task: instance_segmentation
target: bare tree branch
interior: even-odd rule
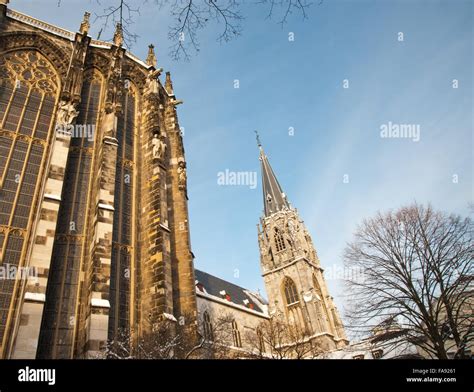
[[[200,45],[198,37],[201,32],[212,23],[216,24],[221,27],[217,37],[218,42],[222,43],[227,42],[241,35],[243,18],[242,11],[246,0],[142,0],[142,5],[153,11],[166,12],[170,15],[172,20],[168,32],[168,39],[172,42],[168,52],[173,60],[189,60],[191,55],[200,51]],[[118,23],[122,24],[125,45],[129,49],[136,41],[139,36],[133,32],[133,26],[136,18],[140,13],[140,8],[131,5],[133,0],[112,0],[113,5],[102,6],[101,0],[96,0],[99,5],[103,7],[101,12],[95,13],[95,20],[100,20],[102,24],[98,39],[110,26]],[[263,5],[269,7],[267,19],[275,17],[282,26],[286,24],[293,13],[299,13],[303,19],[307,19],[309,9],[313,3],[308,0],[258,0],[255,4]]]

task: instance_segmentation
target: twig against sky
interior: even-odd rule
[[[200,52],[199,33],[213,22],[220,27],[216,38],[219,43],[227,42],[241,35],[242,31],[242,22],[244,18],[242,10],[246,0],[142,0],[138,7],[133,0],[114,0],[112,4],[107,6],[100,0],[95,1],[104,8],[95,14],[95,19],[102,22],[98,38],[99,40],[103,32],[110,28],[110,24],[122,23],[125,47],[131,48],[138,38],[133,26],[140,13],[140,7],[149,7],[151,12],[167,12],[171,18],[171,22],[168,28],[168,38],[171,44],[169,48],[170,57],[174,60],[189,60],[191,55]],[[313,3],[308,0],[258,0],[250,4],[266,6],[268,10],[267,19],[276,19],[283,27],[294,13],[299,13],[304,20],[308,18],[308,9]]]

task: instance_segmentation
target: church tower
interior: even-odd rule
[[[276,317],[289,324],[297,327],[305,338],[317,344],[324,351],[335,349],[347,343],[342,323],[337,309],[328,291],[320,262],[310,236],[296,209],[291,206],[276,177],[271,167],[268,159],[257,136],[258,145],[260,150],[264,211],[258,227],[258,237],[260,252],[261,268],[269,301],[269,317]]]

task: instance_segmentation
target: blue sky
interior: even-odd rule
[[[264,289],[260,273],[256,225],[263,209],[260,182],[255,190],[245,186],[218,186],[217,175],[219,171],[259,171],[258,151],[253,131],[258,130],[270,161],[291,203],[298,209],[312,236],[323,266],[328,274],[329,290],[342,310],[345,302],[342,280],[332,278],[331,273],[342,266],[342,253],[358,223],[380,210],[394,209],[411,202],[432,203],[435,208],[467,215],[469,202],[473,202],[473,1],[352,1],[326,0],[323,4],[313,6],[306,21],[295,15],[283,28],[273,20],[265,20],[266,10],[263,6],[244,6],[243,36],[227,44],[216,43],[217,25],[200,34],[201,52],[188,63],[171,61],[168,55],[167,26],[171,23],[167,14],[143,8],[135,29],[140,37],[131,51],[145,59],[148,43],[155,43],[159,66],[171,71],[176,95],[186,103],[178,108],[180,124],[184,128],[188,172],[191,237],[196,267],[250,289]],[[85,10],[100,12],[101,8],[95,1],[64,0],[58,9],[56,0],[12,0],[10,7],[71,30],[77,30]],[[380,137],[380,125],[390,123],[420,125],[420,141]],[[94,39],[99,27],[98,23],[91,28]],[[343,79],[349,80],[349,88],[343,88]],[[458,89],[451,87],[454,79],[458,80]],[[290,32],[294,33],[294,41],[287,40]],[[102,0],[102,5],[111,4],[113,0]],[[398,40],[398,32],[403,32],[403,41]],[[233,88],[237,78],[241,88]],[[289,127],[294,128],[294,136],[289,135]],[[346,174],[350,182],[343,183]]]

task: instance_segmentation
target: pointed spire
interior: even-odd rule
[[[154,50],[154,45],[152,44],[151,43],[148,47],[148,54],[146,60],[146,64],[150,66],[156,67],[157,63],[157,59]]]
[[[169,95],[174,95],[172,82],[171,79],[170,72],[166,72],[166,75],[165,88]]]
[[[264,152],[257,130],[256,132],[257,142],[260,152],[259,160],[261,161],[262,179],[263,198],[264,206],[264,213],[267,217],[278,211],[283,209],[285,207],[290,209],[290,206],[285,195],[272,169],[267,156]]]
[[[90,17],[90,13],[85,11],[83,19],[80,26],[80,33],[84,35],[87,35],[90,27],[90,20],[89,22]]]
[[[122,46],[123,42],[123,32],[122,25],[121,23],[117,23],[116,28],[113,39],[113,43],[117,46]]]

